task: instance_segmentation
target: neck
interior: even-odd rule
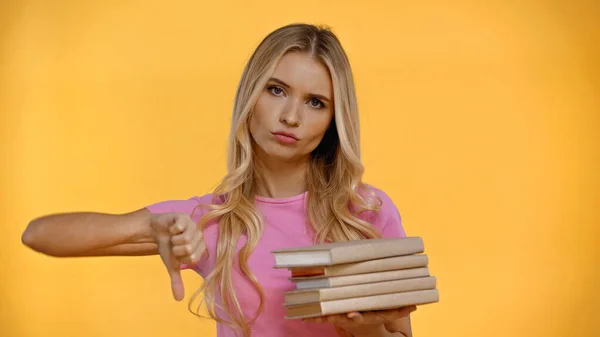
[[[306,183],[306,177],[309,161],[309,157],[302,161],[288,162],[282,162],[274,159],[255,158],[257,174],[256,185],[256,194],[260,196],[271,198],[284,198],[298,195],[303,193],[307,190]]]

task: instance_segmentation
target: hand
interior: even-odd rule
[[[182,300],[185,293],[181,273],[181,264],[193,264],[199,261],[206,249],[203,238],[202,231],[198,229],[196,224],[190,218],[188,214],[176,213],[165,213],[163,214],[153,214],[150,224],[155,240],[158,246],[158,252],[169,274],[173,296],[178,301]]]
[[[409,306],[400,308],[388,310],[361,312],[352,312],[345,314],[330,315],[303,319],[305,321],[319,323],[329,323],[334,325],[349,333],[353,336],[366,336],[373,335],[372,332],[377,331],[387,324],[391,323],[396,320],[407,316],[412,312],[416,310],[416,306]]]

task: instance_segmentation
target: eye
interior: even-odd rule
[[[283,89],[277,86],[269,86],[268,89],[271,93],[277,96],[281,95],[283,93]]]
[[[312,98],[310,101],[310,103],[311,107],[318,108],[324,108],[325,106],[323,102],[316,98]]]

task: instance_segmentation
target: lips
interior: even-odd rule
[[[287,144],[291,144],[295,143],[300,139],[294,134],[281,131],[277,132],[272,133],[277,139],[280,143]]]
[[[283,136],[289,138],[295,139],[296,141],[300,139],[296,136],[296,135],[292,133],[288,133],[283,131],[279,131],[279,132],[272,133],[277,136]]]

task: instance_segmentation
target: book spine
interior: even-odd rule
[[[439,293],[437,289],[426,290],[391,294],[386,294],[373,296],[353,298],[338,300],[321,302],[321,315],[327,315],[345,313],[355,311],[362,311],[381,310],[397,308],[412,305],[419,305],[437,302],[439,301]]]
[[[326,276],[334,276],[345,275],[360,274],[401,269],[407,269],[411,268],[424,267],[428,265],[428,256],[424,254],[420,254],[418,255],[412,255],[390,258],[385,258],[368,261],[363,261],[323,267],[323,274]]]
[[[408,238],[403,242],[391,242],[387,243],[375,242],[371,243],[367,242],[356,247],[338,247],[331,249],[332,264],[338,264],[369,260],[392,256],[401,256],[422,253],[424,252],[424,245],[422,239],[414,237],[416,238]]]
[[[330,287],[335,287],[358,284],[387,281],[401,279],[405,279],[430,276],[428,267],[424,267],[418,268],[400,270],[363,274],[333,277],[329,278],[329,283]]]
[[[436,279],[433,275],[427,277],[415,278],[400,280],[377,282],[372,283],[346,286],[321,289],[319,291],[319,300],[324,301],[357,297],[379,295],[383,294],[405,292],[423,290],[435,289],[436,285]]]

